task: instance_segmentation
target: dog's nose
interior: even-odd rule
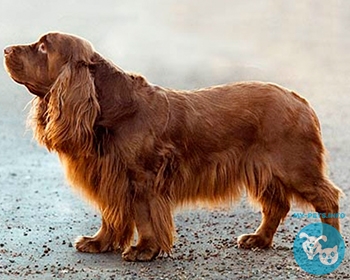
[[[4,50],[4,54],[7,55],[11,53],[12,53],[13,49],[13,47],[9,46],[10,47],[6,47]]]

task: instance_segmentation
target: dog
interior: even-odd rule
[[[190,91],[172,90],[151,84],[141,75],[126,72],[97,53],[88,41],[76,36],[55,32],[43,35],[37,42],[27,45],[10,46],[4,49],[5,67],[13,80],[23,85],[35,96],[32,103],[31,120],[36,140],[59,156],[70,184],[84,193],[88,200],[98,206],[102,216],[102,225],[94,236],[80,237],[75,244],[78,251],[96,253],[121,249],[123,258],[128,261],[151,261],[161,253],[170,253],[174,240],[173,209],[198,202],[214,205],[233,203],[245,193],[253,203],[261,205],[262,221],[256,232],[240,236],[237,241],[240,248],[267,248],[271,246],[277,227],[286,216],[293,202],[303,206],[310,206],[320,213],[338,213],[341,190],[331,182],[326,173],[325,150],[322,140],[319,120],[307,101],[294,92],[272,83],[254,82],[239,82]],[[321,221],[340,230],[339,219],[335,217],[326,219],[321,216]],[[136,245],[132,245],[136,228],[138,239]]]

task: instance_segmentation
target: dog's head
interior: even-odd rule
[[[75,69],[81,68],[82,71],[90,62],[95,52],[89,42],[76,36],[59,33],[48,33],[40,38],[38,41],[32,44],[9,46],[4,49],[5,63],[6,68],[11,77],[17,82],[26,86],[30,92],[40,97],[43,97],[48,94],[59,77],[66,79],[69,77],[62,77],[70,73]]]
[[[93,57],[97,55],[89,42],[73,35],[58,33],[50,33],[43,36],[34,44],[10,46],[4,49],[5,65],[11,77],[17,82],[26,86],[30,92],[37,96],[34,102],[34,111],[37,139],[51,150],[66,151],[77,145],[81,147],[80,150],[86,151],[92,148],[94,134],[93,127],[100,110],[93,79],[89,67]]]

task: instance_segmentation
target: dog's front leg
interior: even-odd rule
[[[134,217],[137,230],[138,234],[138,241],[136,246],[132,246],[128,248],[123,252],[123,256],[124,260],[131,261],[149,261],[157,257],[160,251],[160,247],[157,243],[156,236],[152,223],[150,204],[150,201],[147,199],[148,195],[142,196],[140,195],[135,198],[134,205]]]
[[[150,261],[157,257],[160,252],[170,253],[173,243],[174,227],[173,223],[171,201],[155,191],[151,188],[138,188],[139,191],[135,194],[135,198],[133,202],[134,221],[138,232],[138,240],[137,244],[126,249],[123,253],[124,260],[131,261]]]
[[[107,224],[104,218],[102,218],[102,223],[100,228],[97,233],[93,236],[84,236],[78,237],[75,243],[75,246],[78,251],[92,253],[99,253],[104,252],[111,251],[115,249],[113,245],[114,245],[115,241],[115,234],[111,227]]]

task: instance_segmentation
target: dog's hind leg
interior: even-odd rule
[[[262,206],[262,221],[260,225],[256,231],[252,234],[247,234],[241,235],[238,239],[238,247],[248,249],[255,248],[267,248],[272,245],[273,237],[280,223],[285,217],[288,213],[290,209],[290,204],[289,197],[286,196],[283,183],[277,178],[274,178],[264,191],[259,198],[255,198]]]
[[[322,225],[322,234],[327,236],[327,243],[332,246],[341,244],[341,239],[340,234],[334,234],[334,230],[330,227],[325,224],[327,224],[333,227],[340,232],[339,207],[339,201],[342,191],[337,187],[324,175],[320,172],[310,172],[308,176],[303,176],[303,182],[294,186],[294,188],[297,194],[296,196],[297,200],[300,204],[308,204],[313,206],[316,212],[318,212]],[[310,221],[310,223],[315,223],[315,221]]]
[[[322,223],[328,224],[332,226],[340,232],[339,213],[339,201],[342,191],[337,187],[327,178],[315,179],[311,180],[311,176],[310,179],[304,183],[304,187],[302,186],[299,187],[298,193],[301,200],[307,202],[313,206],[316,212],[318,212]]]

